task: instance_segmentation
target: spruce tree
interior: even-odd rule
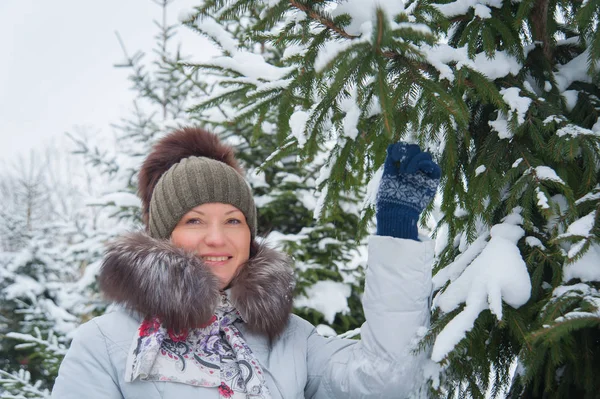
[[[142,51],[129,55],[124,46],[125,60],[116,66],[130,69],[132,88],[138,95],[133,105],[132,115],[113,126],[115,133],[114,143],[79,132],[70,135],[76,156],[86,167],[72,168],[67,182],[54,182],[51,175],[43,174],[44,187],[38,186],[42,193],[55,200],[69,200],[74,195],[59,189],[60,195],[54,198],[50,187],[66,187],[71,180],[81,177],[73,171],[88,172],[87,181],[95,189],[86,195],[86,203],[73,204],[72,212],[76,217],[64,219],[64,212],[60,211],[62,204],[57,204],[56,212],[41,212],[52,223],[34,224],[37,228],[11,253],[2,253],[0,259],[7,267],[0,269],[0,356],[3,362],[0,374],[0,397],[48,398],[60,365],[77,325],[105,312],[106,305],[98,291],[96,280],[106,243],[125,230],[140,228],[141,205],[137,195],[137,172],[141,162],[157,139],[170,130],[189,123],[185,117],[186,99],[194,97],[199,84],[189,82],[176,67],[183,59],[179,49],[172,49],[176,26],[167,22],[166,12],[173,0],[164,0],[157,3],[161,8],[163,19],[156,22],[158,32],[156,36],[155,55],[148,61]],[[12,244],[3,239],[12,237],[7,233],[2,239],[2,243]],[[18,218],[24,226],[26,218]]]
[[[436,255],[432,328],[423,341],[438,369],[430,368],[431,396],[444,397],[573,397],[594,398],[600,390],[598,344],[600,337],[600,253],[599,206],[600,130],[598,92],[598,60],[600,56],[599,1],[448,2],[412,1],[290,1],[205,0],[187,22],[216,40],[224,50],[224,56],[200,68],[218,71],[229,78],[220,79],[218,93],[198,106],[231,104],[235,126],[251,123],[257,141],[270,136],[261,129],[264,119],[273,123],[278,146],[260,168],[264,170],[291,156],[300,158],[308,168],[326,152],[325,171],[318,185],[325,203],[323,218],[338,214],[340,198],[372,198],[373,189],[365,190],[367,181],[375,188],[387,145],[398,140],[412,141],[433,152],[443,171],[438,210],[432,204],[423,215],[422,223],[436,210]],[[280,57],[254,57],[240,50],[227,31],[228,22],[243,14],[245,48],[266,48]],[[371,220],[373,209],[369,206],[362,215],[365,224]]]
[[[324,203],[314,194],[323,170],[327,170],[325,152],[325,147],[309,162],[303,164],[292,154],[280,156],[277,162],[265,163],[285,136],[277,127],[277,113],[270,106],[264,106],[255,114],[241,115],[240,109],[247,105],[248,96],[254,97],[261,93],[266,96],[280,84],[276,78],[286,71],[280,67],[283,55],[281,49],[260,38],[251,30],[267,7],[263,4],[256,4],[252,7],[228,10],[217,17],[209,15],[209,9],[201,8],[183,17],[188,27],[201,34],[207,35],[221,51],[221,55],[201,64],[187,63],[181,68],[185,71],[197,71],[208,84],[207,92],[190,111],[190,115],[204,126],[208,126],[235,145],[238,157],[244,164],[258,207],[259,233],[282,248],[294,259],[297,277],[295,308],[293,312],[319,326],[323,334],[341,333],[358,328],[364,320],[360,303],[365,262],[365,229],[359,227],[358,198],[352,193],[342,195],[337,203],[324,204],[337,210],[316,222]],[[234,66],[227,62],[230,57],[242,61]],[[245,77],[244,72],[253,74]]]
[[[89,224],[91,213],[83,211],[83,189],[77,176],[65,161],[69,156],[59,156],[56,147],[44,154],[32,152],[24,165],[30,165],[25,169],[16,169],[16,174],[4,174],[1,186],[10,188],[3,196],[4,215],[15,221],[12,230],[3,230],[0,236],[3,245],[0,261],[0,397],[44,398],[48,397],[61,360],[66,352],[71,333],[77,325],[81,316],[88,313],[88,292],[80,283],[80,271],[85,262],[77,250],[86,233],[92,233]]]

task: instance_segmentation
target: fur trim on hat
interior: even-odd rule
[[[145,233],[139,232],[123,236],[110,246],[102,265],[99,277],[99,284],[106,297],[146,317],[158,316],[166,327],[178,331],[206,324],[212,316],[219,301],[220,293],[218,280],[203,263],[202,259],[175,246],[170,241],[154,239]],[[290,258],[280,252],[259,244],[257,252],[241,268],[230,284],[230,300],[240,313],[250,331],[267,335],[271,338],[278,336],[286,327],[293,303],[294,278]]]
[[[161,176],[174,165],[183,159],[194,156],[211,158],[224,163],[232,167],[244,177],[244,172],[235,158],[233,148],[221,142],[217,135],[200,128],[186,127],[168,134],[157,143],[142,165],[138,178],[138,193],[142,201],[143,221],[148,225],[150,201],[155,187]]]

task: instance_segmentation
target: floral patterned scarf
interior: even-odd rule
[[[230,302],[226,293],[222,293],[220,305],[207,325],[177,333],[164,327],[158,318],[147,318],[141,324],[128,357],[125,380],[131,382],[138,378],[145,381],[168,381],[218,389],[221,398],[247,398],[266,399],[271,398],[262,368],[238,329],[234,326],[234,322],[242,319],[239,313]]]

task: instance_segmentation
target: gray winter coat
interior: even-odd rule
[[[247,321],[253,317],[262,317],[268,321],[251,321],[237,325],[266,374],[268,387],[273,398],[297,399],[304,398],[404,398],[422,395],[423,381],[422,365],[425,356],[412,354],[419,330],[429,325],[429,299],[431,288],[431,243],[376,236],[369,240],[369,259],[363,303],[366,320],[361,329],[361,340],[326,338],[319,335],[311,324],[290,313],[286,302],[271,298],[265,299],[286,309],[273,309],[273,313],[286,313],[285,322],[278,325],[277,316],[262,313],[248,292],[232,292],[235,306],[245,315]],[[139,381],[125,382],[125,365],[135,342],[141,319],[134,315],[150,311],[136,306],[138,298],[121,298],[120,302],[137,312],[120,310],[95,318],[79,327],[71,346],[62,364],[51,397],[62,399],[152,399],[156,398],[189,399],[219,398],[217,388],[198,387],[172,382]],[[256,278],[258,267],[266,270],[264,289],[273,283],[276,287],[269,295],[287,296],[278,289],[287,283],[285,279],[279,286],[271,278],[270,273],[282,273],[282,269],[270,268],[269,262],[277,264],[282,258],[276,254],[268,253],[250,267],[252,284],[262,284]],[[144,273],[149,261],[157,262],[157,253],[147,253],[139,258],[140,248],[125,245],[118,249],[130,268],[141,268]],[[260,323],[266,323],[262,328],[281,329],[273,340],[268,339],[269,331],[261,331]],[[174,280],[158,275],[161,282]],[[127,269],[127,265],[117,262],[115,266]],[[159,273],[169,273],[166,267]],[[137,274],[134,278],[148,278]],[[135,291],[132,295],[145,295]],[[173,253],[168,258],[172,264]]]

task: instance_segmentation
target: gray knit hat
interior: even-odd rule
[[[196,206],[207,203],[225,203],[235,206],[244,214],[251,233],[252,240],[256,237],[257,227],[257,212],[250,188],[243,176],[243,172],[234,157],[232,148],[220,142],[216,135],[199,128],[183,128],[169,134],[159,141],[142,166],[139,176],[139,192],[143,205],[143,215],[150,235],[155,238],[165,239],[169,238],[174,228],[184,215]]]
[[[177,224],[186,213],[196,206],[207,203],[223,203],[232,205],[239,209],[245,215],[253,239],[256,235],[256,209],[250,188],[242,176],[231,167],[219,161],[204,157],[189,157],[172,166],[159,180],[154,190],[150,204],[149,227],[151,236],[158,238],[168,238]]]

